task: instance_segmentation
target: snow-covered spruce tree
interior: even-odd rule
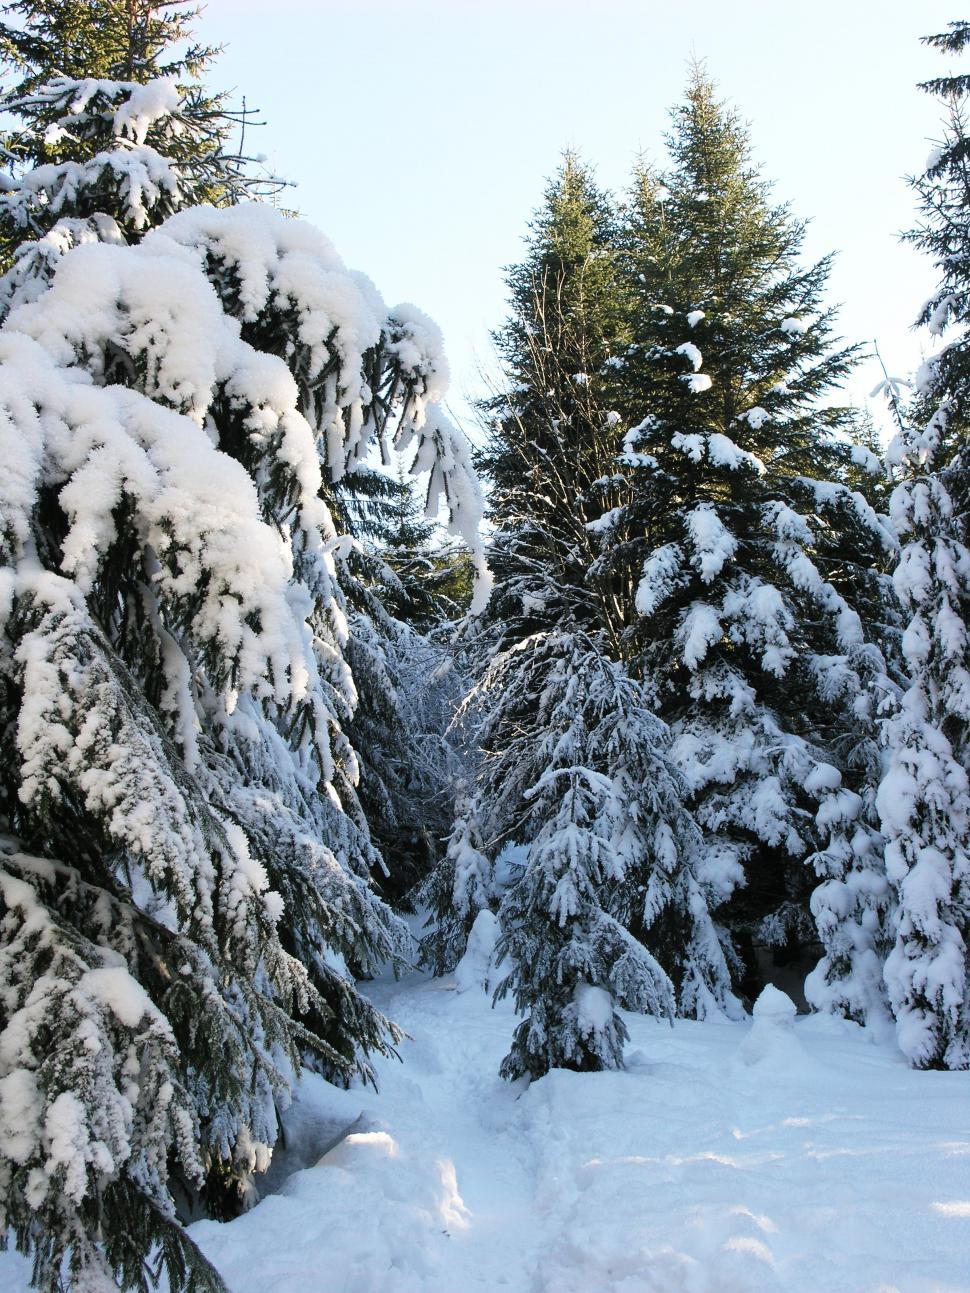
[[[444,502],[447,533],[464,542],[474,572],[471,607],[481,611],[489,593],[479,529],[482,505],[466,439],[440,409],[449,378],[439,329],[415,307],[402,304],[389,313],[368,280],[356,274],[349,281],[329,242],[305,223],[268,216],[257,233],[246,206],[219,210],[203,207],[173,217],[158,234],[193,247],[227,311],[238,319],[244,339],[285,361],[297,384],[300,409],[313,427],[323,467],[322,497],[352,531],[334,545],[333,556],[351,630],[338,624],[355,684],[354,714],[344,712],[342,722],[359,744],[362,801],[354,796],[359,822],[367,823],[385,855],[372,854],[373,875],[388,895],[399,899],[436,857],[436,839],[447,835],[452,768],[443,734],[449,718],[448,703],[457,699],[458,675],[444,683],[449,653],[386,608],[381,578],[394,573],[372,550],[373,524],[354,517],[358,472],[371,492],[374,484],[366,460],[376,443],[384,461],[404,458],[412,475],[426,475],[425,511],[433,517]]]
[[[493,337],[503,366],[503,390],[481,405],[486,441],[475,462],[491,483],[488,516],[494,528],[488,556],[496,584],[486,613],[477,619],[468,640],[469,671],[480,676],[494,650],[504,650],[539,630],[567,623],[603,625],[602,609],[584,588],[584,577],[593,549],[586,522],[598,516],[602,505],[596,498],[594,514],[586,511],[591,482],[609,467],[610,430],[602,398],[612,344],[621,325],[612,255],[615,220],[608,200],[595,183],[591,170],[572,154],[567,154],[532,222],[525,261],[507,271],[512,317]],[[420,898],[443,923],[422,941],[427,960],[435,968],[452,968],[478,908],[466,905],[464,890],[456,891],[455,860],[450,850],[424,884]],[[460,815],[453,828],[452,844],[463,836],[468,824]],[[474,787],[469,796],[486,816],[491,809]],[[463,752],[471,765],[476,759],[473,739]],[[537,747],[545,738],[541,726],[532,729]]]
[[[3,655],[4,813],[18,840],[4,859],[3,1173],[4,1222],[38,1261],[37,1282],[54,1288],[64,1258],[76,1279],[97,1266],[130,1286],[157,1242],[177,1266],[187,1247],[172,1219],[170,1169],[190,1181],[242,1179],[264,1160],[276,1136],[275,1101],[284,1097],[302,1046],[316,1046],[333,1073],[352,1071],[355,1046],[382,1043],[384,1024],[322,958],[351,933],[335,918],[347,904],[366,920],[363,945],[379,957],[399,936],[359,880],[343,869],[309,810],[298,815],[286,799],[309,802],[333,749],[327,693],[305,623],[311,592],[293,573],[292,547],[306,542],[327,577],[322,522],[312,491],[300,494],[289,545],[260,516],[256,487],[243,469],[213,447],[200,422],[217,381],[247,384],[253,415],[285,426],[293,465],[301,426],[252,379],[253,356],[237,339],[203,278],[182,262],[124,248],[90,247],[67,256],[48,295],[18,312],[2,333],[5,436]],[[187,401],[184,414],[140,391],[105,384],[96,357],[125,347],[137,371],[155,367],[131,336],[175,302],[169,338],[154,333],[154,354]],[[273,870],[290,887],[290,928],[306,927],[322,960],[312,974],[286,953],[276,929],[282,905],[266,879],[264,829],[273,830]],[[193,346],[194,369],[175,353],[184,340]],[[158,1036],[154,1056],[142,1053],[147,1027]],[[303,434],[304,464],[313,462],[312,436]],[[277,500],[280,521],[295,510]]]
[[[478,785],[482,833],[492,857],[505,841],[529,843],[528,861],[501,901],[498,958],[508,957],[512,971],[498,988],[499,997],[512,991],[518,1009],[525,1014],[501,1069],[505,1077],[540,1076],[556,1065],[580,1070],[620,1067],[626,1031],[616,1007],[662,1014],[673,1013],[679,996],[688,1009],[730,1006],[727,973],[717,936],[697,895],[689,861],[699,842],[696,828],[683,806],[684,782],[665,756],[666,730],[645,704],[642,689],[586,632],[566,630],[537,634],[496,655],[466,703],[469,722],[484,755]],[[628,932],[634,921],[642,940]]]
[[[624,326],[615,261],[615,213],[606,195],[597,187],[590,168],[573,154],[567,154],[530,226],[526,258],[508,271],[511,316],[493,338],[502,364],[505,388],[481,406],[487,442],[475,461],[490,483],[488,516],[494,528],[489,555],[497,583],[488,618],[503,642],[513,642],[578,614],[581,623],[604,626],[604,609],[586,591],[585,574],[595,549],[587,523],[596,521],[611,502],[597,482],[612,472],[611,359]]]
[[[210,1209],[221,1211],[267,1160],[295,1071],[307,1060],[335,1079],[369,1075],[366,1050],[386,1049],[396,1035],[340,967],[364,973],[403,954],[408,936],[366,882],[378,861],[355,796],[356,757],[343,728],[356,698],[345,656],[347,620],[335,562],[343,544],[321,499],[320,452],[354,461],[378,433],[416,446],[433,494],[448,492],[453,525],[473,523],[474,489],[464,478],[461,442],[435,406],[442,387],[440,352],[420,346],[435,335],[414,311],[389,318],[371,284],[347,272],[321,234],[259,206],[184,213],[134,247],[93,242],[63,254],[47,291],[13,309],[0,333],[3,435],[0,703],[6,738],[0,770],[0,807],[8,834],[2,854],[0,1093],[2,1224],[35,1259],[37,1285],[104,1280],[141,1288],[146,1259],[164,1261],[173,1288],[219,1286],[176,1223],[172,1191],[202,1187]],[[247,326],[277,338],[289,320],[297,382],[281,358],[251,345],[212,284],[238,287],[232,306]],[[321,417],[311,425],[299,410],[310,389]],[[115,108],[127,121],[139,100],[136,88]]]
[[[890,511],[903,549],[893,579],[907,619],[903,648],[909,684],[899,711],[887,726],[890,765],[879,792],[888,872],[896,892],[895,943],[884,971],[902,1050],[916,1068],[970,1068],[970,796],[967,773],[970,766],[970,556],[967,510],[970,498],[967,482],[968,365],[967,325],[970,314],[970,223],[966,163],[970,147],[963,122],[970,77],[959,75],[930,81],[923,87],[942,96],[946,106],[945,136],[923,175],[913,182],[920,201],[920,222],[909,238],[934,259],[941,281],[918,319],[936,337],[952,326],[940,350],[923,366],[911,425],[903,424],[888,456],[899,478]],[[927,41],[947,52],[962,51],[970,40],[970,24],[959,22]]]
[[[951,497],[933,468],[944,411],[921,433],[896,442],[894,455],[907,475],[893,494],[892,516],[903,547],[893,583],[909,619],[902,643],[910,681],[899,711],[887,726],[890,764],[879,790],[878,803],[886,845],[886,867],[896,893],[895,944],[884,968],[900,1047],[916,1068],[970,1068],[970,849],[970,792],[966,768],[958,761],[946,729],[965,732],[970,712],[970,653],[966,614],[970,603],[970,552],[959,536]]]
[[[817,403],[849,371],[854,352],[831,345],[832,315],[821,303],[829,262],[803,269],[797,260],[804,229],[785,208],[770,205],[767,186],[751,163],[747,134],[701,70],[695,70],[668,140],[672,161],[666,172],[638,171],[630,201],[621,256],[631,308],[630,342],[614,367],[624,431],[618,469],[631,498],[597,527],[602,552],[590,578],[629,591],[624,652],[636,660],[674,737],[673,758],[689,780],[692,805],[706,836],[697,878],[731,939],[738,983],[753,996],[763,980],[758,948],[801,960],[815,935],[809,911],[810,856],[829,880],[843,881],[845,867],[880,868],[870,822],[851,825],[871,800],[872,759],[849,759],[849,751],[863,748],[885,666],[879,649],[893,628],[885,623],[886,581],[879,573],[895,544],[888,528],[852,483],[873,455],[852,441],[849,412]],[[840,802],[815,823],[818,800],[835,794]],[[825,850],[830,825],[843,843]]]
[[[215,51],[189,43],[188,23],[197,11],[182,5],[96,0],[83,6],[45,0],[40,4],[16,4],[6,7],[22,21],[16,26],[0,25],[0,56],[16,81],[0,98],[2,111],[16,123],[0,140],[9,173],[3,177],[0,214],[0,316],[20,301],[34,299],[48,284],[60,257],[74,246],[94,241],[130,243],[179,208],[201,202],[234,202],[263,187],[250,173],[245,159],[228,149],[229,135],[241,119],[197,80]],[[179,44],[182,56],[165,57]]]

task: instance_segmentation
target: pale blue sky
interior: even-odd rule
[[[776,192],[810,223],[808,254],[838,251],[830,299],[843,302],[842,331],[851,340],[877,340],[890,369],[903,376],[918,363],[921,343],[908,326],[934,282],[929,268],[896,237],[913,220],[913,202],[902,176],[921,168],[937,131],[938,107],[914,85],[952,63],[917,42],[963,13],[935,0],[812,0],[797,4],[759,0],[698,0],[682,5],[646,0],[321,0],[208,0],[201,33],[228,46],[212,77],[213,84],[235,88],[261,109],[268,125],[251,138],[279,172],[298,182],[287,200],[326,232],[349,264],[370,274],[390,305],[406,298],[432,314],[443,328],[452,364],[455,411],[481,390],[477,368],[493,364],[488,333],[504,316],[502,266],[520,257],[525,226],[564,147],[574,147],[595,164],[605,186],[622,189],[637,151],[660,159],[668,108],[680,98],[691,54],[704,58],[726,96],[750,122],[755,152]],[[852,384],[851,396],[862,401],[880,376],[870,363]]]

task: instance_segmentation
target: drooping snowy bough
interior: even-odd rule
[[[337,533],[324,499],[328,486],[361,463],[376,441],[414,451],[414,470],[430,472],[429,508],[445,499],[448,525],[478,547],[480,502],[462,439],[439,408],[447,377],[436,327],[410,306],[388,313],[369,281],[347,271],[322,234],[259,204],[185,210],[129,246],[122,220],[86,210],[83,231],[61,228],[39,255],[25,248],[6,286],[9,312],[0,334],[0,701],[5,737],[0,772],[0,1160],[0,1222],[37,1261],[37,1282],[52,1287],[65,1268],[77,1279],[134,1284],[149,1253],[165,1259],[174,1289],[192,1272],[218,1287],[176,1222],[176,1197],[202,1189],[208,1210],[226,1210],[268,1159],[294,1076],[305,1060],[337,1080],[370,1075],[365,1052],[388,1049],[399,1034],[358,994],[352,977],[410,956],[409,934],[368,885],[377,858],[356,796],[357,759],[344,731],[357,697],[345,654],[348,630],[338,564],[349,541]],[[133,87],[100,87],[122,113]]]

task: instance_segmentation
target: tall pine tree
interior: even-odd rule
[[[630,310],[630,341],[614,367],[617,405],[623,414],[619,467],[630,500],[611,512],[592,579],[609,580],[626,602],[624,653],[636,661],[674,735],[673,756],[690,784],[692,804],[706,838],[699,874],[709,902],[726,928],[739,982],[753,995],[764,977],[763,955],[802,961],[815,933],[807,910],[812,877],[805,863],[833,828],[846,838],[845,812],[856,819],[873,797],[861,783],[873,770],[841,756],[859,745],[871,720],[869,674],[885,672],[879,648],[892,627],[882,624],[885,580],[879,573],[893,548],[893,536],[854,484],[873,455],[853,441],[851,413],[819,399],[838,385],[852,366],[854,351],[832,343],[833,314],[822,302],[829,261],[804,268],[798,260],[805,228],[785,208],[771,204],[769,190],[752,161],[746,131],[702,69],[695,68],[668,140],[671,164],[664,172],[638,168],[624,226],[622,263]],[[828,851],[822,871],[879,864],[866,843],[862,860]],[[839,790],[841,812],[814,823],[819,800]],[[848,829],[862,848],[871,831]]]
[[[616,216],[607,195],[597,186],[591,169],[573,154],[566,154],[530,227],[526,258],[508,271],[511,316],[494,338],[503,369],[505,388],[482,406],[487,441],[476,462],[490,483],[488,516],[495,529],[489,554],[497,585],[488,616],[506,642],[549,626],[570,621],[611,630],[601,600],[587,588],[585,575],[595,550],[590,528],[611,504],[603,483],[612,472],[611,364],[625,329],[615,253]]]
[[[970,740],[970,536],[968,521],[970,464],[967,455],[970,293],[970,191],[966,170],[970,147],[964,124],[970,77],[964,74],[933,79],[924,88],[943,97],[946,130],[940,146],[913,185],[920,202],[920,220],[909,239],[934,259],[940,283],[917,320],[944,343],[922,368],[911,425],[904,424],[889,453],[900,480],[892,498],[892,515],[902,547],[894,582],[907,619],[903,645],[909,683],[899,712],[887,726],[890,765],[879,793],[889,875],[896,893],[895,943],[884,970],[902,1049],[916,1068],[970,1068],[970,859],[968,855]],[[960,53],[970,41],[970,24],[957,22],[926,41],[945,52]]]

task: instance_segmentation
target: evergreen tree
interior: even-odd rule
[[[512,317],[494,337],[508,387],[483,405],[487,440],[476,462],[491,483],[488,514],[495,530],[489,555],[497,584],[489,615],[504,640],[512,642],[550,625],[567,621],[609,628],[603,604],[586,586],[585,574],[594,552],[590,523],[595,524],[611,503],[603,482],[613,473],[613,424],[609,399],[612,356],[625,327],[615,261],[615,216],[608,198],[596,185],[591,170],[573,154],[566,154],[561,168],[547,188],[544,203],[531,225],[526,260],[507,271]]]
[[[501,900],[498,957],[508,956],[512,966],[497,995],[513,992],[518,1011],[527,1012],[502,1067],[503,1076],[541,1075],[554,1065],[582,1069],[620,1066],[626,1031],[616,1006],[668,1015],[680,1001],[700,1013],[730,1005],[728,977],[718,940],[698,895],[690,864],[698,833],[682,804],[683,781],[665,756],[666,730],[646,706],[641,688],[604,654],[602,643],[582,632],[554,631],[529,638],[497,655],[466,702],[484,761],[478,782],[483,834],[491,858],[507,842],[528,844],[528,860]],[[635,922],[640,941],[627,928]]]
[[[803,268],[798,261],[804,230],[785,207],[772,206],[767,185],[751,162],[747,133],[701,69],[695,69],[668,141],[672,166],[660,173],[638,168],[623,235],[622,267],[630,308],[630,341],[614,367],[623,432],[619,464],[628,498],[600,528],[601,552],[590,579],[611,582],[627,604],[623,651],[637,662],[674,737],[672,756],[690,783],[691,802],[706,838],[697,878],[730,935],[739,981],[752,996],[759,988],[758,947],[794,958],[815,938],[808,912],[810,880],[805,864],[837,819],[812,824],[819,797],[843,789],[842,807],[872,805],[871,759],[852,764],[839,753],[864,741],[871,674],[886,671],[878,648],[893,637],[885,612],[885,566],[895,540],[854,484],[871,453],[852,441],[850,412],[818,401],[849,372],[855,351],[832,346],[832,312],[821,303],[829,261]],[[841,837],[856,839],[864,854],[851,865],[878,865],[868,829],[846,833],[843,821]]]
[[[902,547],[893,581],[908,621],[902,642],[909,684],[899,711],[887,725],[890,764],[879,793],[888,871],[896,894],[895,944],[884,968],[901,1048],[916,1068],[970,1068],[970,860],[968,856],[970,739],[970,545],[967,447],[970,255],[965,108],[970,79],[964,74],[933,79],[924,88],[943,97],[947,112],[943,142],[913,186],[920,200],[920,221],[909,239],[933,257],[940,283],[917,320],[934,336],[946,335],[942,347],[924,364],[914,408],[890,449],[890,459],[900,478],[892,499],[892,516]],[[960,53],[970,40],[970,24],[957,22],[926,42],[946,52]]]
[[[0,702],[3,728],[0,971],[7,986],[0,1014],[0,1223],[35,1260],[35,1283],[54,1291],[64,1268],[77,1288],[110,1278],[123,1287],[143,1287],[145,1260],[164,1262],[173,1288],[220,1286],[177,1224],[173,1194],[197,1190],[216,1215],[237,1208],[278,1135],[276,1107],[305,1061],[337,1081],[370,1077],[367,1051],[388,1050],[399,1034],[358,992],[352,979],[407,955],[409,937],[367,882],[380,863],[357,796],[358,760],[346,732],[357,697],[347,661],[348,625],[337,555],[347,546],[322,499],[321,461],[355,466],[378,436],[413,448],[430,477],[431,503],[447,492],[451,527],[473,528],[477,498],[461,439],[440,412],[440,338],[417,311],[388,314],[371,284],[348,272],[325,239],[306,225],[256,205],[185,210],[132,246],[98,241],[64,252],[47,289],[13,308],[0,332],[3,434]],[[117,90],[123,121],[160,120],[161,100],[150,109],[130,85]],[[112,194],[88,169],[91,191]]]
[[[901,1048],[916,1068],[970,1068],[970,960],[966,944],[970,930],[970,794],[966,769],[956,758],[946,730],[965,731],[970,708],[970,649],[967,630],[967,608],[970,604],[970,551],[961,540],[947,488],[933,468],[945,411],[923,433],[896,444],[896,456],[907,475],[893,495],[893,517],[904,548],[893,581],[909,620],[903,642],[910,683],[899,712],[887,727],[891,762],[880,788],[878,804],[886,841],[886,867],[896,893],[895,944],[884,968]]]
[[[4,314],[15,301],[34,299],[49,282],[60,256],[73,247],[90,241],[131,242],[181,207],[201,202],[231,203],[267,187],[229,146],[229,134],[246,121],[247,113],[231,113],[221,96],[209,94],[198,80],[216,51],[191,42],[189,24],[199,11],[180,3],[162,4],[139,0],[94,0],[87,4],[65,4],[63,0],[19,1],[4,8],[21,19],[19,25],[0,24],[0,58],[17,80],[0,99],[0,108],[17,123],[0,140],[9,169],[0,193],[0,265],[8,271],[0,282],[0,305]],[[179,57],[170,53],[177,44],[183,51]]]

